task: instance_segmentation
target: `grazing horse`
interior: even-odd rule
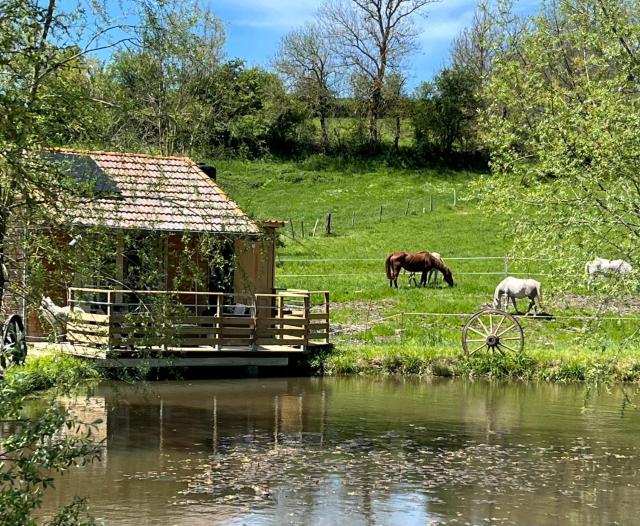
[[[428,252],[409,253],[401,252],[393,252],[385,259],[385,268],[390,287],[398,288],[397,282],[401,269],[404,269],[411,273],[421,272],[420,286],[426,285],[428,272],[435,270],[440,271],[449,286],[453,286],[454,284],[451,271],[444,263],[441,258],[437,258]]]
[[[541,285],[538,281],[531,279],[521,279],[513,277],[507,277],[499,283],[495,290],[493,306],[497,309],[501,309],[502,301],[502,295],[506,296],[505,309],[508,308],[509,299],[511,300],[517,313],[519,313],[516,302],[516,298],[522,298],[526,297],[530,299],[530,303],[525,314],[528,314],[533,307],[536,313],[539,307],[541,308],[542,295],[541,290]]]
[[[596,257],[595,259],[585,264],[585,272],[588,276],[588,286],[592,285],[594,278],[598,275],[623,274],[631,273],[633,269],[629,263],[621,259],[612,260]]]
[[[424,283],[426,287],[426,285],[433,281],[434,285],[438,282],[438,272],[434,267],[426,272],[426,279]],[[419,285],[415,277],[416,272],[409,272],[409,285],[413,282],[416,287]],[[431,256],[436,259],[439,259],[444,265],[444,260],[440,254],[436,252],[430,252]],[[422,279],[420,283],[422,285]]]

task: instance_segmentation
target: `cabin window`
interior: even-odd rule
[[[216,239],[208,248],[205,255],[208,263],[208,292],[219,292],[232,293],[234,289],[234,244],[233,240],[227,239]]]
[[[126,234],[124,242],[122,255],[123,281],[125,288],[135,290],[165,290],[167,285],[167,267],[166,263],[167,247],[167,238],[163,235],[145,232],[145,233]]]

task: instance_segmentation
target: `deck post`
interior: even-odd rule
[[[326,320],[327,327],[325,335],[325,343],[328,344],[329,342],[329,328],[330,312],[330,295],[329,291],[324,291],[324,309],[326,317],[325,322]]]
[[[280,329],[275,335],[275,339],[282,339],[284,335],[282,333],[281,329],[284,329],[284,296],[281,294],[279,294],[277,300],[277,316],[280,322],[277,324],[277,328]]]
[[[221,350],[222,330],[223,325],[222,321],[223,313],[223,295],[219,293],[216,297],[216,323],[214,324],[215,330],[215,337],[216,341],[215,348],[216,352]]]
[[[107,343],[107,347],[108,349],[112,347],[112,340],[114,336],[113,326],[112,319],[112,300],[111,291],[107,289],[107,324],[108,328]]]
[[[310,295],[308,292],[304,297],[304,317],[305,321],[304,328],[304,332],[302,350],[306,350],[309,344],[310,315]]]

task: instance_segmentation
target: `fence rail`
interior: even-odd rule
[[[280,269],[297,265],[306,269],[310,267],[311,272],[278,272],[275,277],[279,279],[304,278],[325,278],[355,276],[379,276],[381,271],[370,271],[364,270],[352,272],[313,272],[314,265],[329,265],[333,263],[340,265],[351,262],[356,263],[364,263],[365,270],[371,263],[379,264],[384,261],[386,254],[379,257],[353,258],[334,258],[286,257],[277,259],[277,264]],[[447,263],[452,262],[480,262],[484,261],[493,262],[501,261],[500,270],[490,271],[464,271],[453,269],[456,276],[499,276],[532,277],[548,275],[548,272],[541,271],[529,272],[518,271],[513,273],[514,263],[521,262],[539,262],[548,263],[553,261],[549,258],[527,257],[508,255],[492,256],[445,256],[444,259]]]
[[[328,291],[279,290],[269,294],[237,294],[173,291],[141,291],[82,288],[70,288],[68,298],[71,313],[67,326],[67,338],[70,343],[125,351],[146,348],[165,350],[183,349],[196,350],[230,350],[238,346],[255,350],[268,350],[272,347],[292,347],[304,350],[311,345],[329,343],[329,316],[330,300]]]

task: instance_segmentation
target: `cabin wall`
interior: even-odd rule
[[[234,241],[233,289],[235,293],[256,293],[271,294],[275,286],[275,232],[269,232],[264,238],[239,238]],[[209,292],[205,279],[201,287],[195,287],[195,280],[188,284],[189,279],[179,270],[181,255],[186,249],[195,255],[195,264],[189,273],[198,274],[200,278],[207,276],[209,271],[208,261],[204,255],[197,253],[197,237],[193,236],[193,244],[187,241],[181,233],[171,233],[166,236],[166,241],[163,245],[165,250],[164,267],[166,282],[160,285],[158,289]],[[30,337],[43,337],[50,333],[51,329],[42,325],[36,309],[31,309],[27,318],[27,332]],[[65,287],[62,285],[46,293],[60,306],[66,305],[67,300]],[[181,295],[180,299],[185,303],[194,305],[206,300],[196,295]],[[117,257],[118,269],[122,270],[122,247],[120,242]],[[7,303],[13,310],[8,312],[21,312],[21,305],[12,301]],[[13,279],[22,279],[17,274]],[[66,238],[59,242],[69,242]],[[76,282],[76,286],[84,285]]]
[[[234,289],[236,293],[272,293],[275,286],[275,236],[268,236],[263,239],[238,239],[235,243],[235,254]]]

